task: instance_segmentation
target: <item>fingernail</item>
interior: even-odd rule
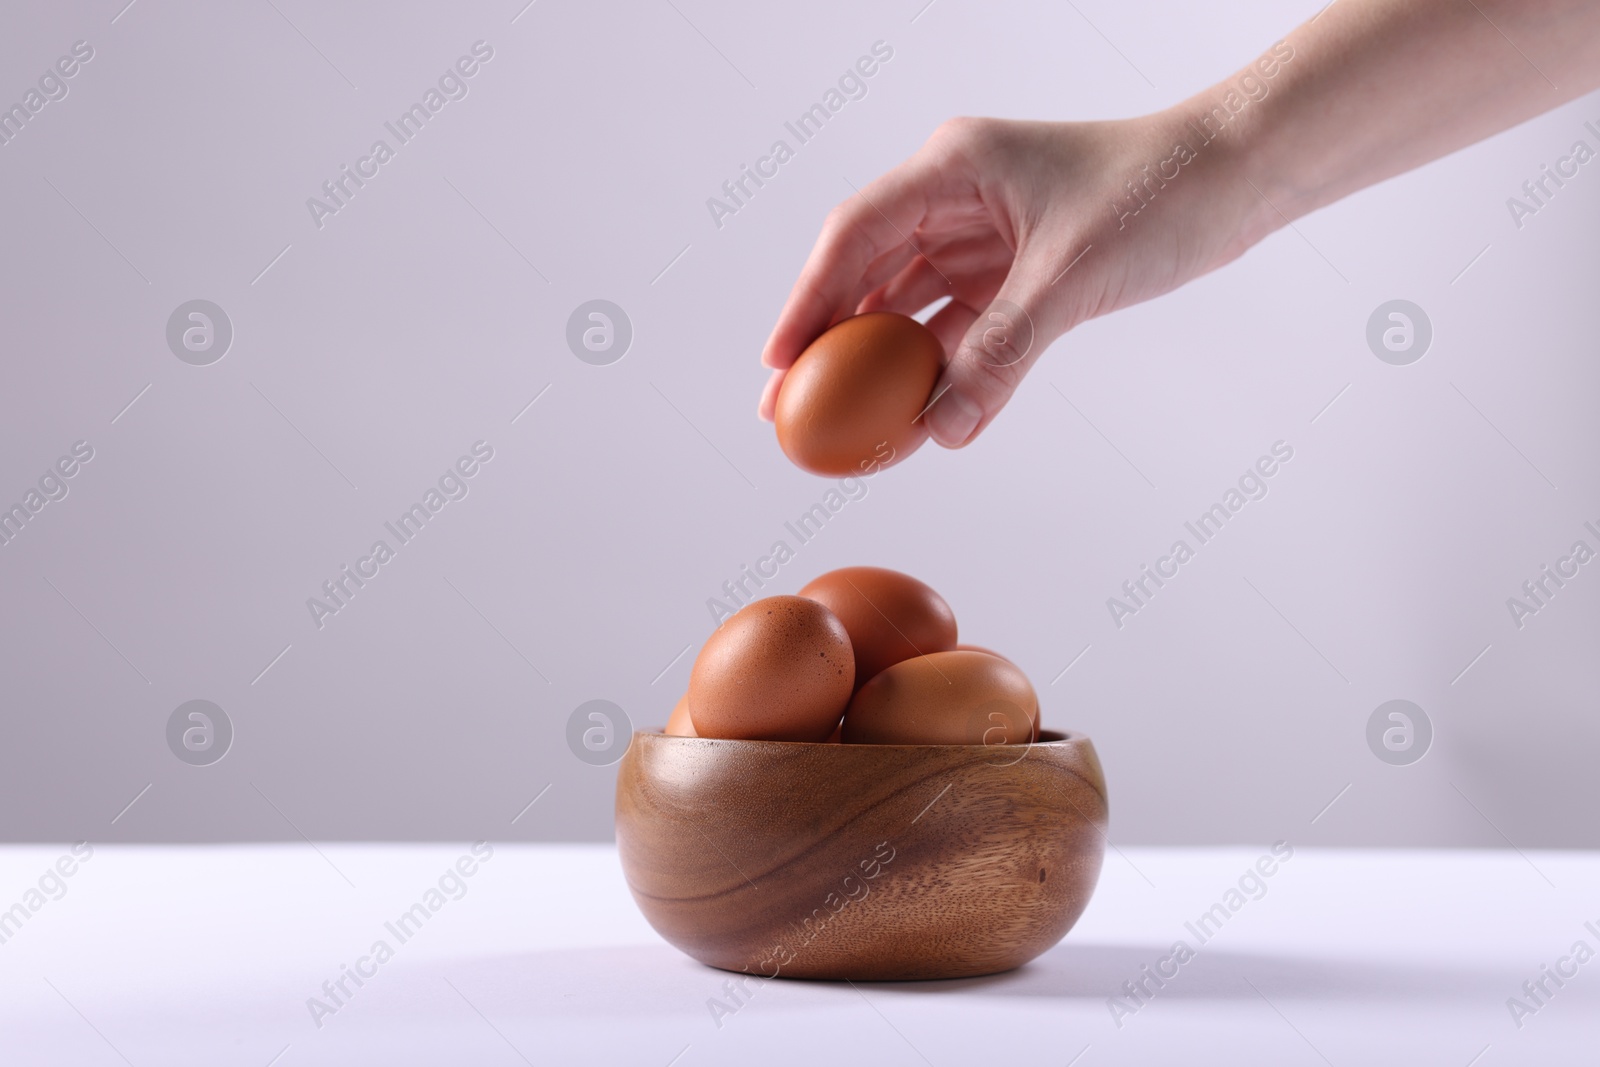
[[[767,422],[775,421],[772,413],[775,409],[776,399],[783,375],[778,371],[774,371],[770,376],[762,391],[761,397],[758,403],[758,418]]]
[[[976,403],[955,389],[950,389],[933,404],[923,417],[933,439],[944,447],[955,448],[964,445],[972,435],[981,420],[982,412]]]

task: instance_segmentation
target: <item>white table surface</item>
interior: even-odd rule
[[[636,1064],[642,1067],[803,1064],[1070,1064],[1496,1065],[1600,1063],[1600,957],[1589,962],[1518,1028],[1505,1002],[1582,940],[1599,951],[1600,853],[1300,850],[1203,946],[1184,926],[1221,898],[1266,849],[1130,849],[1109,853],[1099,889],[1083,919],[1061,944],[1024,969],[994,978],[913,984],[766,983],[719,1027],[706,1003],[724,995],[725,974],[693,963],[657,937],[633,905],[611,846],[504,845],[403,945],[386,928],[468,850],[462,845],[101,846],[0,948],[0,1064],[287,1066],[318,1064]],[[1182,938],[1197,954],[1151,1001],[1116,1025],[1106,999]],[[65,852],[65,847],[0,847],[0,908],[10,908]],[[336,1012],[317,1025],[306,1002],[383,938],[395,952]]]

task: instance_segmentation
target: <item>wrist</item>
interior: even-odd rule
[[[1202,269],[1210,269],[1234,258],[1295,216],[1284,208],[1277,188],[1266,185],[1258,175],[1260,135],[1248,105],[1236,113],[1229,113],[1224,104],[1226,85],[1210,90],[1143,120],[1149,144],[1163,146],[1157,173],[1173,179],[1169,208],[1191,220],[1214,254]]]
[[[1284,133],[1291,121],[1291,89],[1306,62],[1287,41],[1278,41],[1234,74],[1159,114],[1158,119],[1193,149],[1212,188],[1210,194],[1236,206],[1237,220],[1249,245],[1319,205],[1317,188],[1294,166],[1297,157]],[[1236,203],[1242,194],[1248,202]]]

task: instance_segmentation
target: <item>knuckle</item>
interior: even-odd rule
[[[854,215],[853,205],[850,200],[844,200],[835,205],[827,214],[823,220],[822,229],[825,233],[834,234],[847,230]]]
[[[834,254],[843,262],[853,264],[856,269],[865,269],[871,251],[872,243],[869,230],[870,220],[862,219],[854,219],[833,233]]]
[[[948,151],[977,150],[992,142],[997,126],[996,120],[980,117],[958,116],[941,123],[930,139],[929,144]]]
[[[991,403],[1003,403],[1016,389],[1025,375],[1030,361],[1025,359],[1017,362],[999,362],[992,358],[980,345],[972,343],[970,339],[963,344],[959,362],[966,372],[963,376],[966,385],[985,400],[986,408]]]
[[[865,238],[864,226],[871,221],[863,216],[859,204],[853,201],[844,201],[834,207],[825,218],[820,231],[821,243],[837,254],[851,254],[857,250]]]

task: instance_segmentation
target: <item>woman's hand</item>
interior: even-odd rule
[[[837,207],[830,215],[764,349],[763,362],[773,369],[759,411],[770,420],[785,370],[831,324],[855,312],[877,309],[914,313],[942,296],[953,298],[929,323],[945,347],[949,361],[925,417],[933,439],[950,448],[966,444],[996,416],[1032,364],[1057,337],[1088,318],[1162,294],[1237,257],[1262,236],[1309,211],[1515,124],[1600,86],[1600,5],[1590,0],[1487,0],[1445,5],[1419,0],[1347,0],[1329,6],[1238,73],[1169,110],[1129,121],[1052,124],[963,118],[944,124],[914,156]]]
[[[1269,206],[1236,169],[1238,130],[1203,145],[1177,114],[1164,113],[1124,122],[1049,123],[960,118],[942,125],[915,155],[832,210],[761,357],[774,372],[761,398],[760,415],[770,421],[783,375],[808,344],[833,323],[854,313],[885,309],[910,315],[946,295],[952,300],[928,322],[946,349],[948,363],[925,417],[932,438],[949,448],[967,444],[999,413],[1029,369],[1056,338],[1084,320],[1163,293],[1234,258],[1278,223]]]

